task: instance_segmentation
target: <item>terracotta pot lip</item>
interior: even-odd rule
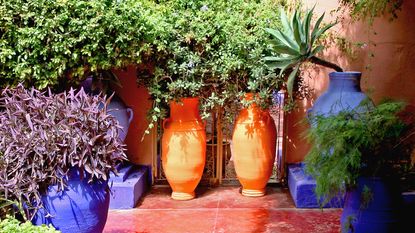
[[[178,99],[178,101],[174,100],[169,101],[171,102],[176,103],[178,102],[191,101],[198,101],[199,99],[199,97],[185,97]]]
[[[253,99],[256,94],[257,96],[257,93],[250,92],[246,92],[246,94],[245,92],[242,98],[248,100],[252,100]]]
[[[362,74],[361,72],[355,71],[346,71],[344,72],[333,72],[329,73],[329,77],[332,78],[360,78]]]
[[[181,105],[179,104],[190,103],[198,103],[199,101],[199,97],[183,97],[185,98],[181,98],[177,100],[172,100],[171,99],[170,104],[176,105],[178,104]]]

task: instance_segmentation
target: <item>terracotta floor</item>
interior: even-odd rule
[[[170,187],[157,187],[152,190],[135,209],[129,210],[110,211],[104,233],[111,233],[206,233],[220,233],[224,232],[235,233],[284,233],[288,232],[303,233],[324,233],[339,232],[340,209],[296,209],[290,196],[288,190],[276,187],[268,188],[266,197],[251,198],[240,195],[238,187],[200,188],[196,190],[198,198],[188,201],[173,201],[170,197]]]

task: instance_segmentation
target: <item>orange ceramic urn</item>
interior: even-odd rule
[[[206,151],[206,140],[205,127],[199,115],[199,105],[198,98],[184,98],[179,102],[170,102],[170,117],[163,122],[164,133],[162,139],[162,164],[167,179],[173,191],[171,197],[176,200],[186,200],[193,199],[195,195],[194,191],[196,187],[201,179],[204,170]]]
[[[265,187],[272,173],[276,150],[276,129],[273,120],[268,111],[263,110],[254,103],[247,108],[242,109],[239,114],[236,121],[232,139],[233,154],[236,173],[239,180],[242,185],[242,195],[255,197],[256,196],[263,196],[265,193]],[[246,100],[252,100],[254,95],[250,93],[245,95]]]

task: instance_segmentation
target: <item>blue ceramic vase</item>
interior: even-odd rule
[[[46,194],[41,197],[44,205],[44,209],[40,209],[34,217],[32,223],[36,225],[46,224],[50,224],[63,233],[99,233],[103,231],[107,218],[110,198],[108,183],[103,181],[94,182],[89,184],[87,178],[81,179],[77,168],[72,168],[68,174],[68,185],[63,192],[58,192],[58,186],[50,186]]]
[[[117,119],[122,127],[124,127],[122,129],[118,130],[119,138],[123,141],[124,141],[127,135],[129,126],[133,119],[133,111],[132,109],[127,107],[124,103],[118,96],[114,95],[109,104],[107,108],[108,113]]]
[[[116,95],[114,95],[111,100],[107,108],[109,114],[116,118],[119,122],[122,127],[123,128],[118,130],[119,138],[123,141],[124,141],[127,135],[129,126],[133,119],[133,111],[131,108],[127,107],[125,103]],[[98,90],[93,90],[92,86],[93,84],[93,79],[92,77],[88,77],[81,83],[81,87],[83,88],[85,92],[91,95],[97,95],[101,92]]]
[[[403,201],[400,193],[399,180],[379,178],[377,177],[360,177],[357,182],[357,187],[346,192],[346,197],[341,220],[342,232],[353,233],[378,233],[401,232],[400,225],[400,213]],[[364,192],[367,187],[369,191]]]
[[[366,94],[362,92],[360,87],[361,73],[359,72],[333,72],[329,74],[330,81],[328,88],[320,97],[318,97],[313,106],[313,107],[308,110],[308,116],[313,115],[321,115],[325,116],[334,115],[344,110],[353,110],[364,111],[367,109],[359,109],[359,107],[364,108],[368,106],[359,106],[363,101],[368,100],[369,106],[373,105]]]

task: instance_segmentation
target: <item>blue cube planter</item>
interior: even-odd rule
[[[57,186],[50,186],[47,193],[41,197],[44,204],[44,209],[40,209],[34,217],[32,223],[36,225],[46,224],[50,224],[63,233],[99,233],[103,231],[107,218],[110,198],[108,184],[107,182],[97,182],[89,184],[87,179],[80,180],[79,172],[78,169],[71,169],[68,175],[68,187],[62,192],[58,192]]]
[[[148,167],[144,166],[135,165],[128,163],[118,166],[118,176],[112,175],[110,176],[109,183],[111,191],[110,205],[110,209],[130,209],[135,207],[138,203],[140,199],[148,189],[148,185],[152,181],[148,182],[149,171]]]
[[[294,164],[288,164],[288,184],[289,190],[295,205],[298,208],[320,208],[320,206],[316,196],[314,192],[316,185],[316,181],[311,177],[305,174],[304,167],[304,163],[298,163]],[[325,205],[324,208],[342,208],[344,201],[344,195],[340,195],[336,198],[333,198],[330,202]]]

